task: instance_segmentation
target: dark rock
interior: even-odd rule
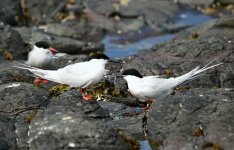
[[[228,38],[232,39],[232,29],[234,26],[234,17],[221,17],[223,18],[219,18],[210,20],[203,24],[189,28],[182,32],[177,34],[176,38],[183,39],[188,37],[190,33],[195,33],[199,35],[199,38],[206,39],[206,38],[215,37],[224,38],[224,36],[227,40]],[[184,33],[184,37],[183,35]]]
[[[160,149],[193,149],[197,147],[197,149],[201,149],[207,142],[211,142],[219,146],[224,149],[228,149],[233,146],[234,137],[231,133],[234,131],[233,127],[234,123],[232,120],[234,119],[232,115],[234,105],[232,101],[234,95],[232,89],[191,89],[191,90],[179,93],[173,96],[154,102],[151,106],[148,117],[148,126],[149,134],[150,138],[163,140],[163,145]]]
[[[85,17],[83,15],[83,11],[84,7],[83,0],[67,1],[55,1],[57,0],[48,1],[44,0],[40,1],[33,0],[31,1],[26,1],[25,5],[26,9],[28,9],[29,10],[27,14],[31,19],[33,24],[43,24],[59,22],[60,23],[77,21],[75,22],[83,22]]]
[[[112,118],[114,120],[120,120],[130,116],[131,117],[136,116],[142,113],[141,108],[139,107],[130,107],[124,104],[125,103],[120,101],[116,102],[112,102],[113,100],[109,101],[98,101],[98,103],[103,109],[108,110],[109,114]],[[125,98],[121,98],[127,101],[129,99]]]
[[[49,1],[43,0],[39,1],[33,0],[29,0],[31,1],[26,1],[25,5],[28,10],[28,15],[29,15],[33,18],[34,22],[38,23],[39,24],[43,24],[47,22],[59,21],[57,20],[56,19],[56,15],[60,12],[62,12],[65,8],[65,1],[55,1],[57,0]]]
[[[14,26],[25,24],[25,20],[21,7],[20,1],[10,0],[3,0],[2,2],[1,0],[0,6],[1,10],[0,11],[0,21],[1,21],[6,24],[8,24]]]
[[[159,28],[159,24],[164,22],[168,20],[173,17],[178,10],[178,6],[170,1],[157,1],[151,0],[143,1],[139,0],[133,1],[128,1],[122,3],[121,1],[107,1],[109,0],[102,1],[98,1],[88,0],[87,3],[86,12],[89,20],[92,24],[111,31],[117,31],[122,33],[131,31],[135,30],[136,31],[145,25],[145,23],[150,26],[156,30]]]
[[[83,112],[85,114],[90,117],[97,118],[107,118],[109,117],[107,112],[99,106],[97,102],[92,100],[88,101],[84,101],[81,94],[80,95],[79,91],[74,90],[70,90],[70,91],[65,92],[59,96],[54,98],[48,106],[50,107],[59,106],[63,106],[73,111]]]
[[[29,149],[29,144],[28,142],[29,138],[28,133],[30,126],[31,121],[32,121],[37,113],[38,110],[29,110],[31,111],[26,111],[21,113],[15,117],[14,124],[15,130],[17,131],[15,131],[17,142],[17,147],[20,149]]]
[[[189,0],[175,0],[176,3],[185,4],[192,6],[203,5],[208,6],[214,3],[214,0],[205,0],[207,1],[201,0],[195,0],[197,1]]]
[[[100,42],[102,39],[104,35],[104,30],[95,26],[92,26],[88,24],[84,23],[74,22],[68,22],[57,24],[48,24],[45,29],[47,33],[53,34],[57,36],[59,36],[71,38],[77,39],[81,41],[88,42]]]
[[[222,4],[233,4],[234,2],[231,0],[217,0],[217,2],[220,2]]]
[[[0,130],[0,149],[14,149],[18,148],[27,149],[28,147],[28,133],[29,125],[34,116],[38,109],[47,105],[48,101],[48,94],[42,90],[31,85],[24,83],[19,82],[15,82],[10,84],[3,84],[0,86],[1,100],[1,106],[0,125],[1,123]]]
[[[4,61],[0,63],[0,72],[10,69],[9,70],[13,69],[11,68],[13,65],[14,64],[10,61]]]
[[[0,125],[1,123],[0,132],[0,148],[3,149],[17,149],[15,148],[28,149],[28,131],[30,123],[37,111],[39,109],[46,106],[49,102],[49,98],[47,93],[41,89],[29,84],[20,82],[12,82],[9,84],[2,84],[0,87],[1,98],[0,103],[1,103],[0,112],[1,113],[0,118]],[[10,118],[7,117],[12,117]]]
[[[13,63],[7,64],[3,63],[4,66],[3,67],[0,73],[0,84],[5,84],[17,82],[24,82],[33,83],[33,76],[35,76],[30,73],[30,72],[25,70],[19,69],[14,68],[13,65],[17,66],[16,62],[15,64]]]
[[[173,3],[170,1],[163,1],[147,0],[147,2],[141,1],[142,0],[138,0],[134,1],[130,1],[127,6],[121,6],[119,11],[125,16],[144,16],[145,18],[145,20],[149,25],[154,27],[155,25],[157,28],[157,25],[168,20],[169,18],[173,17],[178,10],[178,6]],[[163,9],[166,8],[168,9]]]
[[[76,63],[85,61],[87,59],[87,55],[70,55],[66,54],[62,56],[58,56],[57,54],[54,56],[59,57],[54,60],[54,65],[53,70],[64,67],[68,65]]]
[[[25,70],[13,67],[14,66],[22,66],[15,62],[12,63],[0,63],[0,66],[4,66],[0,69],[0,84],[8,84],[18,82],[25,82],[31,84],[31,85],[42,89],[49,92],[49,94],[53,95],[50,89],[58,83],[51,82],[35,84],[34,81],[36,77],[34,74],[27,70]],[[59,63],[55,65],[53,69],[57,69],[60,68],[60,64],[62,67],[63,65]],[[59,62],[61,61],[57,61],[55,62]]]
[[[32,45],[37,42],[40,41],[46,41],[50,43],[53,47],[57,48],[59,52],[71,54],[88,54],[92,52],[101,51],[103,51],[104,47],[104,45],[100,43],[84,42],[74,39],[66,37],[62,37],[45,33],[45,32],[28,28],[23,28],[17,28],[16,30],[20,33],[24,40],[24,42]],[[28,49],[28,51],[29,53],[30,49]]]
[[[143,135],[142,130],[142,122],[143,114],[139,115],[140,114],[134,115],[130,117],[120,117],[122,116],[118,117],[116,116],[112,117],[116,120],[111,120],[105,123],[109,126],[113,128],[122,130],[124,131],[133,137],[134,137],[139,140],[142,139]]]
[[[107,116],[105,111],[94,101],[90,101],[86,102],[82,100],[82,96],[73,90],[64,93],[58,97],[53,99],[46,109],[37,113],[36,117],[32,120],[31,127],[29,131],[29,142],[30,148],[35,149],[66,149],[70,148],[81,149],[126,149],[127,147],[120,138],[115,130],[109,127],[103,122],[97,119],[92,118],[106,118]]]
[[[20,59],[24,59],[25,57],[24,55],[26,51],[23,40],[19,33],[8,26],[0,26],[0,60],[7,60]]]
[[[10,84],[4,84],[0,86],[1,99],[0,104],[1,102],[0,108],[0,112],[3,114],[16,115],[23,112],[32,110],[36,110],[47,105],[49,101],[48,96],[48,94],[44,91],[43,90],[26,83],[18,82],[14,82]]]
[[[13,119],[10,119],[10,118],[3,115],[0,115],[0,149],[2,150],[15,149],[17,148],[17,144],[15,143],[17,143],[16,139],[14,123]]]

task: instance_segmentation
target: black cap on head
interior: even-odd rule
[[[38,48],[42,48],[47,49],[51,46],[50,45],[48,42],[42,41],[38,41],[40,42],[36,42],[35,44]]]
[[[89,57],[88,60],[95,59],[102,59],[109,60],[110,59],[107,55],[99,53],[97,54],[95,54]]]
[[[125,70],[122,74],[123,75],[128,75],[137,76],[135,77],[143,78],[143,76],[135,69],[129,69]]]

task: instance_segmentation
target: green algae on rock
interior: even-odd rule
[[[55,85],[51,87],[50,87],[48,91],[51,96],[56,96],[60,95],[62,91],[65,91],[69,89],[70,87],[70,86],[63,84],[59,84]]]
[[[136,139],[128,134],[122,130],[121,129],[117,129],[117,132],[119,136],[123,139],[128,146],[129,150],[140,150],[140,145],[137,139]]]
[[[96,98],[105,97],[105,95],[108,95],[122,97],[126,97],[130,94],[128,92],[124,91],[119,88],[115,87],[114,83],[109,82],[105,80],[103,81],[102,81],[91,87],[90,87],[89,91],[93,96],[94,97]]]

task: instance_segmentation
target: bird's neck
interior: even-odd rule
[[[91,59],[92,60],[88,61],[95,64],[104,65],[107,63],[107,60],[101,59]]]
[[[141,78],[134,76],[130,75],[128,75],[124,77],[128,84],[129,88],[132,87],[137,86],[140,81],[141,83]]]

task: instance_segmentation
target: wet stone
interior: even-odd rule
[[[10,118],[4,115],[0,115],[0,149],[5,150],[11,149],[15,149],[17,148],[16,139],[14,124],[14,123],[13,119]]]
[[[29,145],[28,141],[29,139],[28,135],[29,127],[31,122],[34,118],[36,115],[38,111],[39,110],[31,110],[29,111],[23,112],[16,116],[14,123],[15,130],[16,130],[15,132],[17,140],[17,147],[20,149],[29,149]]]
[[[109,116],[107,112],[102,108],[101,108],[95,100],[85,101],[83,100],[82,96],[79,91],[75,90],[70,90],[63,93],[57,97],[54,97],[48,106],[48,107],[63,106],[73,111],[81,112],[86,115],[93,118],[109,118]]]
[[[46,27],[45,31],[48,33],[61,37],[66,37],[76,39],[82,41],[88,42],[92,42],[96,43],[101,41],[104,35],[104,30],[100,28],[84,23],[82,23],[75,21],[68,21],[70,22],[66,22],[58,24],[48,24]]]
[[[0,74],[0,84],[4,84],[18,82],[24,82],[33,83],[33,79],[34,79],[32,74],[28,71],[20,69],[13,68],[12,65],[14,64],[12,64],[8,66],[4,66],[6,67],[5,70],[1,71]]]
[[[53,70],[64,67],[68,65],[76,63],[85,61],[87,59],[87,55],[75,55],[61,54],[57,54],[54,56],[58,57],[54,60]]]
[[[29,142],[30,148],[35,149],[43,149],[47,148],[52,149],[66,149],[70,148],[81,149],[126,149],[127,146],[117,134],[117,132],[112,128],[106,125],[106,123],[99,119],[107,119],[108,117],[107,113],[94,101],[84,101],[78,91],[73,90],[65,92],[61,95],[56,98],[53,98],[50,103],[46,109],[37,113],[36,117],[32,120],[29,132]]]
[[[190,5],[193,6],[203,5],[208,6],[214,3],[214,0],[205,0],[207,1],[199,0],[194,1],[192,0],[176,0],[177,3]]]
[[[164,22],[170,19],[178,10],[178,6],[170,1],[161,1],[147,0],[147,2],[139,0],[131,1],[107,1],[109,0],[101,1],[97,1],[89,0],[86,1],[87,9],[86,13],[89,18],[90,23],[96,25],[109,31],[113,31],[118,32],[118,31],[125,32],[133,31],[133,30],[137,31],[146,24],[153,28],[153,29],[158,30],[159,24]],[[166,6],[167,10],[164,9]]]
[[[24,59],[25,57],[25,48],[23,40],[21,36],[18,32],[14,30],[10,27],[8,26],[0,25],[0,40],[1,38],[0,45],[0,61],[7,60],[9,61],[17,59]]]
[[[11,26],[16,26],[25,24],[26,19],[24,18],[21,7],[20,1],[10,0],[2,0],[0,4],[0,9],[1,7],[0,14],[0,21],[4,22],[6,24],[13,25]]]
[[[23,28],[17,28],[15,29],[19,32],[23,39],[25,43],[28,43],[30,48],[28,49],[27,50],[28,53],[30,51],[33,44],[39,41],[47,41],[52,46],[58,50],[58,52],[62,53],[73,54],[88,54],[92,52],[103,51],[104,49],[104,45],[100,43],[83,41],[72,38],[67,37],[65,36],[61,36],[49,34],[43,31],[29,28]]]
[[[148,117],[148,125],[149,137],[153,139],[160,139],[164,141],[163,143],[162,149],[187,148],[198,147],[198,149],[201,149],[203,144],[208,141],[218,144],[225,149],[229,147],[233,147],[233,142],[234,138],[232,134],[229,134],[234,131],[233,126],[233,116],[231,115],[233,110],[233,90],[217,89],[193,89],[184,92],[180,92],[177,94],[153,103],[151,106]],[[196,130],[201,129],[204,134],[195,134]]]
[[[65,1],[63,2],[57,1],[55,0],[51,1],[43,0],[39,1],[35,0],[29,0],[31,1],[26,1],[24,5],[28,10],[28,16],[32,17],[31,18],[32,23],[45,24],[43,23],[55,21],[60,21],[56,19],[56,15],[60,12],[65,8]]]
[[[47,105],[49,101],[48,96],[48,94],[43,90],[33,86],[33,85],[26,83],[18,82],[14,82],[9,84],[4,84],[0,86],[1,99],[0,104],[1,102],[0,109],[0,114],[16,115],[23,112],[32,110],[36,110]]]

